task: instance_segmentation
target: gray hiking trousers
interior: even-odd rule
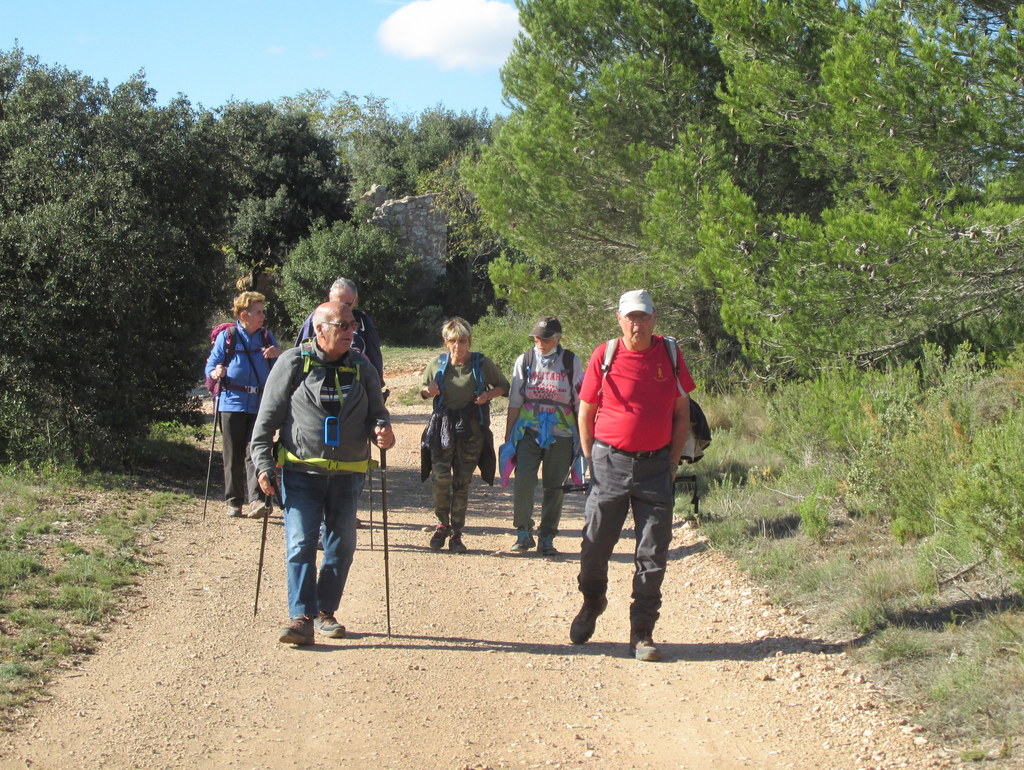
[[[609,561],[623,528],[627,513],[633,511],[635,542],[634,557],[635,571],[632,584],[631,627],[652,629],[658,619],[662,600],[661,590],[672,533],[672,519],[674,494],[668,448],[648,453],[626,453],[595,440],[591,455],[591,487],[586,503],[578,585],[580,592],[589,597],[603,596],[607,593]]]

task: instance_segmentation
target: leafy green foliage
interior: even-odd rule
[[[821,359],[842,355],[867,363],[904,353],[912,356],[921,340],[939,340],[967,321],[984,337],[985,327],[1020,312],[1022,267],[1019,258],[1024,212],[1019,200],[1021,136],[1015,128],[1024,110],[1020,88],[1021,8],[989,14],[958,2],[906,3],[895,0],[867,4],[735,2],[731,0],[699,0],[700,9],[712,23],[728,76],[719,96],[734,126],[745,141],[793,146],[802,175],[827,180],[829,194],[815,207],[796,211],[771,210],[743,180],[725,179],[710,195],[702,218],[700,268],[706,281],[716,286],[723,301],[722,318],[757,360],[810,373]]]
[[[46,67],[16,49],[0,54],[0,256],[0,281],[6,292],[0,315],[5,341],[0,356],[0,459],[66,458],[81,463],[130,464],[134,442],[144,435],[150,419],[186,410],[194,377],[193,343],[201,337],[224,262],[213,244],[223,223],[219,165],[212,151],[213,121],[211,115],[193,112],[183,100],[159,108],[144,82],[136,78],[114,89],[58,67]]]
[[[499,297],[509,299],[516,311],[530,315],[542,310],[563,317],[582,333],[599,339],[611,316],[607,308],[623,290],[645,286],[655,296],[663,328],[690,340],[706,334],[699,344],[712,351],[720,339],[716,310],[707,314],[704,302],[718,303],[712,293],[702,294],[697,274],[689,267],[693,239],[676,240],[679,228],[668,229],[667,223],[687,222],[693,230],[688,208],[670,214],[670,209],[687,195],[656,199],[662,179],[678,157],[689,164],[688,145],[704,140],[723,122],[717,114],[713,91],[724,72],[710,42],[710,29],[690,2],[540,0],[518,3],[525,35],[518,39],[501,75],[513,111],[468,177],[470,189],[478,196],[487,221],[524,256],[509,260],[513,266],[525,259],[524,270],[501,268],[491,274]]]
[[[941,499],[939,507],[942,518],[965,531],[987,549],[999,552],[1020,579],[1024,580],[1024,458],[1020,450],[1024,436],[1024,413],[1015,410],[1003,422],[982,428],[972,439],[969,456],[953,478],[950,491]]]
[[[375,226],[357,224],[353,221],[336,223],[333,227],[317,229],[291,252],[282,270],[280,296],[296,330],[309,313],[326,299],[327,290],[338,276],[350,277],[357,281],[360,291],[360,307],[372,315],[384,340],[425,341],[433,338],[440,323],[441,310],[433,301],[436,287],[418,259],[402,250],[394,236]]]
[[[279,100],[278,107],[284,112],[300,112],[310,117],[319,132],[335,141],[341,162],[351,175],[353,192],[356,198],[376,184],[385,186],[390,197],[396,198],[431,191],[422,178],[453,158],[486,140],[493,123],[486,111],[456,113],[439,105],[425,110],[418,115],[392,115],[385,98],[359,97],[345,91],[337,96],[324,89],[305,91],[296,96]]]
[[[249,270],[254,284],[258,274],[280,267],[288,251],[307,235],[315,224],[326,225],[348,218],[348,182],[337,157],[334,142],[315,130],[308,115],[296,110],[279,110],[269,103],[257,104],[242,102],[229,104],[220,111],[217,138],[228,175],[226,192],[229,199],[230,225],[225,245],[239,263]]]

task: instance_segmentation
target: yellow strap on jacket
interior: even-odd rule
[[[377,467],[378,463],[370,458],[360,461],[343,461],[321,458],[302,459],[292,453],[281,444],[278,451],[278,464],[282,466],[289,464],[302,464],[331,471],[344,471],[356,473],[366,473],[369,467]]]

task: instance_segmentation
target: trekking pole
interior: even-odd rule
[[[273,503],[274,495],[268,496],[264,510],[260,549],[254,607],[254,619],[258,612],[258,603],[260,591],[262,571],[264,562],[265,547],[266,541],[269,516],[269,512],[273,509]]]
[[[205,521],[211,477],[213,456],[214,452],[217,429],[219,421],[219,402],[221,390],[218,386],[215,401],[215,411],[210,451],[209,453],[208,464],[204,497],[204,504],[202,516],[202,520]]]
[[[380,452],[382,524],[385,584],[387,636],[391,640],[390,594],[388,534],[387,480],[387,471],[386,450],[381,447]],[[388,425],[386,421],[378,419],[377,424],[381,426]]]
[[[373,515],[373,496],[372,473],[372,456],[367,468],[368,494],[369,500],[368,504],[369,512],[370,548],[374,550]],[[370,446],[369,440],[367,444],[368,454]]]

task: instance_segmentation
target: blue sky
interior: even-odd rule
[[[6,0],[0,13],[0,49],[9,50],[16,45],[48,65],[61,65],[116,86],[142,69],[162,104],[180,92],[196,104],[215,109],[230,100],[271,101],[310,89],[386,98],[394,113],[416,113],[440,103],[456,112],[486,109],[492,114],[508,111],[502,106],[499,70],[519,29],[513,0],[275,0],[180,0],[169,2]]]

